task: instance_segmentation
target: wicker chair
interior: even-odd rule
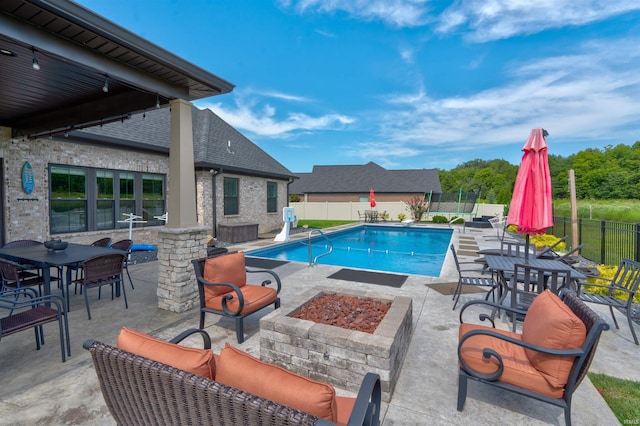
[[[66,362],[66,357],[71,355],[69,330],[64,301],[60,296],[55,295],[39,296],[33,288],[23,288],[0,292],[0,311],[8,311],[8,315],[0,318],[0,339],[4,337],[21,331],[25,331],[34,328],[37,351],[45,342],[43,325],[54,321],[58,321],[62,362]],[[65,341],[66,343],[66,354],[65,353]]]
[[[83,273],[81,278],[67,284],[66,297],[67,295],[67,311],[69,307],[69,285],[73,284],[81,286],[81,291],[84,295],[85,303],[89,320],[91,320],[91,315],[88,297],[87,290],[91,288],[100,288],[106,285],[110,285],[112,293],[112,301],[114,297],[114,285],[118,286],[122,292],[125,303],[125,307],[128,308],[128,304],[126,294],[126,289],[123,283],[123,267],[126,255],[118,253],[104,255],[96,256],[82,262],[81,266]]]
[[[18,289],[26,287],[38,287],[38,295],[42,294],[43,277],[40,275],[28,274],[23,273],[28,269],[28,267],[0,257],[0,273],[2,280],[0,287],[0,290]]]
[[[126,272],[130,282],[132,289],[135,289],[130,273],[128,269],[128,264],[129,258],[131,254],[131,248],[133,245],[133,241],[130,239],[123,239],[112,244],[110,248],[121,250],[126,253],[125,263],[124,264],[124,268]]]
[[[203,425],[331,425],[335,424],[312,415],[218,382],[117,348],[94,340],[87,340],[83,346],[91,355],[104,399],[116,423],[120,425],[182,425],[186,424]],[[368,373],[362,383],[349,419],[348,425],[364,425],[379,426],[381,395],[380,381],[378,374]],[[170,341],[176,343],[195,332],[200,332],[204,339],[206,349],[211,347],[208,335],[203,330],[188,330]]]
[[[273,304],[275,309],[280,308],[280,300],[278,296],[281,289],[281,280],[275,272],[268,270],[249,270],[245,268],[244,253],[240,252],[234,252],[211,257],[192,260],[198,284],[200,304],[200,317],[199,328],[203,330],[205,314],[211,313],[234,319],[236,328],[237,343],[242,343],[244,339],[244,330],[243,321],[245,317]],[[247,284],[247,273],[258,273],[269,274],[275,280],[277,288],[268,287],[273,281],[265,280],[259,285]]]
[[[466,400],[468,379],[539,400],[563,408],[566,426],[571,426],[571,407],[572,395],[585,376],[594,356],[602,331],[610,329],[608,325],[571,290],[563,289],[560,293],[561,301],[550,291],[546,291],[535,299],[528,312],[484,301],[470,301],[461,308],[458,351],[459,379],[457,410],[462,411]],[[526,315],[532,317],[529,324],[525,321],[522,335],[482,325],[465,323],[462,314],[473,305],[486,305],[492,309],[501,309],[514,315]],[[480,314],[480,320],[488,320],[493,324],[490,315]],[[582,327],[582,336],[578,331]],[[573,316],[566,311],[573,311]]]

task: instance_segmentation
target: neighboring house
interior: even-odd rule
[[[32,195],[24,195],[19,181],[8,181],[6,190],[11,201],[7,207],[8,240],[29,238],[43,241],[50,234],[57,238],[91,241],[103,234],[123,236],[128,225],[117,221],[124,219],[123,213],[132,213],[142,216],[145,223],[136,224],[135,243],[155,243],[156,234],[152,228],[165,223],[153,217],[166,213],[172,195],[167,191],[169,174],[170,113],[168,108],[154,108],[125,120],[70,132],[66,136],[47,139],[13,139],[11,144],[4,145],[4,158],[7,163],[18,164],[29,162],[33,169],[35,185]],[[218,225],[242,222],[258,224],[260,234],[280,227],[282,223],[282,208],[288,205],[288,185],[296,176],[261,149],[209,110],[200,110],[194,107],[192,113],[194,156],[198,224],[211,228],[210,234],[216,236]],[[31,208],[43,201],[48,208],[36,211]]]
[[[440,193],[441,187],[437,170],[433,169],[387,170],[372,161],[364,165],[350,165],[314,166],[312,173],[297,173],[299,179],[293,182],[289,188],[290,193],[300,195],[301,201],[312,202],[359,202],[368,201],[370,190],[374,189],[376,202],[406,201],[414,196],[423,196],[431,192]]]

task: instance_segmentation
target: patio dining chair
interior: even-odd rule
[[[92,244],[91,242],[91,246],[104,247],[108,247],[111,245],[112,239],[107,237],[96,240]],[[75,280],[79,280],[81,276],[82,272],[82,266],[80,262],[76,264],[66,266],[73,272],[75,272]],[[77,291],[77,286],[74,286],[74,295]],[[82,289],[79,290],[82,291]]]
[[[0,258],[0,273],[2,280],[2,285],[0,286],[0,290],[18,289],[28,287],[37,287],[37,294],[38,296],[42,294],[42,286],[44,283],[42,275],[23,274],[24,271],[28,269],[28,267],[6,259]]]
[[[454,301],[453,310],[456,308],[463,286],[470,286],[482,288],[486,288],[488,290],[484,300],[488,300],[489,295],[493,295],[494,300],[495,302],[495,292],[499,287],[498,283],[491,277],[485,277],[468,274],[471,273],[482,274],[485,269],[473,268],[466,268],[460,265],[473,264],[475,262],[460,262],[456,252],[453,243],[450,247],[455,263],[458,274],[458,283],[453,296]]]
[[[126,289],[123,282],[123,269],[126,255],[119,253],[113,253],[96,256],[82,262],[81,267],[83,271],[81,278],[73,281],[73,284],[81,287],[81,291],[84,295],[85,303],[89,320],[91,320],[91,314],[88,296],[88,290],[92,288],[100,288],[106,285],[111,286],[111,298],[114,299],[114,286],[119,286],[123,296],[126,308],[128,309],[128,304],[126,294]],[[69,307],[69,291],[68,286],[72,284],[67,282],[67,289],[66,293],[67,299],[67,311]]]
[[[588,282],[578,283],[578,292],[580,299],[586,302],[608,306],[615,325],[617,330],[619,327],[614,312],[614,308],[625,311],[629,325],[635,344],[639,344],[634,328],[631,311],[631,307],[634,298],[638,291],[640,280],[640,263],[624,258],[620,263],[613,277],[610,281],[600,277],[598,279],[609,283],[608,284],[586,283]],[[598,290],[604,290],[603,294],[594,292]]]
[[[66,357],[71,355],[69,330],[64,301],[59,295],[50,295],[40,296],[31,288],[20,288],[0,292],[0,340],[7,336],[34,328],[37,351],[45,342],[43,325],[54,321],[58,322],[62,362],[66,362]],[[7,315],[1,315],[5,311]]]
[[[22,239],[24,240],[16,240],[6,243],[2,248],[8,248],[31,247],[40,245],[44,244],[40,242],[35,240]],[[42,275],[40,268],[34,265],[30,264],[21,264],[21,268],[20,273],[21,277],[26,278],[35,276]]]
[[[130,282],[132,289],[135,289],[130,273],[128,269],[128,265],[129,259],[131,255],[131,248],[133,245],[133,241],[130,239],[123,239],[112,244],[110,248],[121,250],[126,253],[125,261],[124,264],[124,268],[126,272]]]

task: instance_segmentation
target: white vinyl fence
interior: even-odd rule
[[[366,202],[290,202],[289,206],[295,208],[295,214],[298,220],[361,220],[358,213],[363,214],[365,210],[372,210],[368,201]],[[389,215],[389,220],[394,221],[398,221],[398,214],[403,213],[407,220],[411,218],[410,212],[404,202],[377,202],[375,209],[380,214],[386,211]],[[465,220],[470,221],[473,217],[492,216],[502,215],[504,211],[504,205],[500,204],[479,204],[475,206],[473,214],[460,214]],[[449,218],[456,216],[456,212],[437,212],[430,215],[424,215],[422,220],[430,220],[433,215],[440,215]]]

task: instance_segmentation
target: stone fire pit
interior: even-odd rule
[[[387,295],[382,293],[328,289],[316,287],[306,292],[291,303],[292,309],[283,307],[267,315],[260,320],[260,358],[264,361],[276,364],[302,375],[328,383],[338,388],[357,393],[364,375],[369,371],[381,375],[382,401],[389,402],[410,342],[412,327],[412,298]],[[362,332],[290,317],[289,315],[308,301],[323,293],[345,295],[391,302],[391,307],[373,333]]]

